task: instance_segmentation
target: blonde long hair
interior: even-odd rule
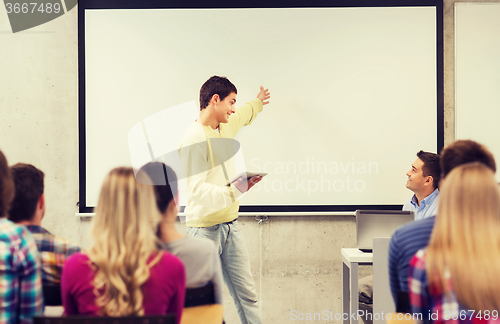
[[[133,169],[123,167],[113,169],[106,178],[101,189],[92,228],[94,241],[87,254],[96,272],[93,282],[97,305],[100,309],[101,315],[113,316],[134,315],[144,315],[143,298],[141,287],[148,279],[150,275],[149,269],[161,258],[154,232],[160,218],[155,202],[155,196],[152,186],[139,183],[135,180]],[[148,265],[147,261],[154,254],[154,259]]]
[[[500,296],[497,285],[500,268],[500,192],[493,172],[483,164],[477,162],[462,165],[452,170],[446,178],[440,192],[438,212],[435,224],[427,251],[426,262],[426,271],[430,287],[447,294],[453,289],[460,303],[469,309],[491,311],[500,309]],[[452,288],[447,282],[451,279]]]

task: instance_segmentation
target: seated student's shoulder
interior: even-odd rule
[[[435,216],[419,220],[406,224],[396,230],[391,238],[390,249],[390,257],[397,254],[402,255],[412,255],[421,248],[425,247],[428,243],[434,224]]]
[[[66,260],[64,264],[63,271],[70,271],[74,269],[83,268],[89,268],[90,270],[90,260],[88,256],[84,253],[80,251],[69,256]]]
[[[21,225],[17,225],[8,219],[6,218],[0,218],[0,240],[2,241],[6,241],[10,240],[17,235],[18,236],[26,235],[30,233],[29,232],[25,227]]]
[[[216,248],[214,242],[206,238],[195,237],[191,236],[184,236],[183,238],[170,242],[162,244],[163,249],[173,254],[178,256],[182,260],[189,259],[190,263],[196,262],[199,263],[204,263],[208,256],[212,255],[216,255]]]
[[[414,235],[420,233],[424,233],[431,232],[434,225],[435,220],[435,216],[434,216],[415,221],[404,225],[398,228],[394,233],[393,237],[398,237],[410,235]]]
[[[207,255],[211,252],[216,250],[216,248],[215,243],[211,240],[206,238],[198,237],[186,236],[188,244],[192,247],[199,251],[200,256],[201,255]]]
[[[76,252],[68,257],[65,261],[62,268],[61,281],[61,285],[66,287],[67,290],[70,287],[84,287],[87,279],[90,281],[93,276],[94,269],[92,268],[91,263],[89,257],[85,254],[81,252]]]
[[[38,256],[38,254],[35,241],[32,235],[28,229],[24,226],[15,224],[6,218],[0,218],[0,242],[2,242],[10,247],[8,251],[14,250],[19,251],[23,249],[26,249],[31,252],[35,252]]]
[[[161,253],[161,256],[159,260],[152,268],[159,267],[157,268],[165,269],[165,267],[169,269],[169,271],[173,272],[177,272],[181,271],[184,272],[184,265],[180,258],[173,254],[165,250],[162,250],[158,253]],[[151,257],[150,261],[153,259]]]
[[[81,249],[79,246],[72,242],[63,238],[55,236],[53,236],[54,248],[55,252],[64,253],[62,254],[70,255],[81,251]]]
[[[186,235],[187,241],[184,252],[184,257],[190,260],[189,263],[192,268],[196,269],[195,273],[199,275],[202,273],[210,277],[215,276],[220,269],[220,256],[218,251],[214,242],[206,238],[187,236]],[[193,274],[192,269],[189,269],[189,273]],[[180,259],[183,259],[182,255]]]

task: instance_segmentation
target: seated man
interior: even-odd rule
[[[403,211],[413,211],[415,215],[415,220],[419,220],[433,216],[437,213],[438,199],[439,192],[438,187],[441,175],[440,162],[440,158],[438,154],[421,151],[417,153],[417,159],[413,163],[411,169],[405,174],[408,178],[406,185],[407,188],[415,193],[412,197],[403,207]],[[363,314],[373,313],[373,276],[368,276],[363,278],[359,282],[359,308],[364,311]],[[364,320],[367,324],[372,322],[369,316],[365,316]]]
[[[25,324],[32,323],[32,317],[42,315],[43,309],[40,264],[39,257],[33,237],[24,227],[16,225],[4,217],[7,215],[15,190],[5,157],[0,150],[0,276],[1,280],[0,287],[0,323],[18,323]]]
[[[79,247],[62,238],[56,237],[40,226],[45,213],[44,182],[44,173],[30,164],[19,163],[10,167],[10,171],[15,184],[15,195],[9,215],[9,219],[19,225],[24,225],[32,234],[35,239],[37,247],[41,257],[42,267],[42,281],[44,286],[60,284],[61,274],[62,268],[66,259],[72,254],[80,251]]]
[[[143,172],[147,174],[154,185],[158,209],[162,215],[162,219],[157,232],[158,237],[164,243],[162,247],[171,253],[179,257],[184,264],[186,273],[186,288],[197,288],[205,286],[208,282],[213,282],[215,303],[223,304],[222,297],[222,268],[220,262],[220,258],[213,242],[208,239],[182,235],[177,230],[175,226],[178,210],[178,202],[177,179],[175,172],[168,166],[159,162],[151,162],[141,168],[136,177],[139,182],[147,183],[148,179],[144,179]]]
[[[439,217],[439,215],[428,218],[407,224],[399,228],[393,235],[391,239],[389,253],[389,271],[391,290],[395,303],[399,292],[408,292],[408,278],[409,264],[410,260],[417,251],[427,246],[434,225],[435,217]],[[494,158],[492,154],[485,146],[470,140],[459,140],[449,145],[442,150],[440,163],[441,169],[441,181],[445,181],[446,177],[451,170],[456,167],[463,164],[473,162],[480,162],[486,165],[494,172],[496,171],[496,166]]]
[[[412,164],[412,168],[406,174],[408,178],[406,187],[415,193],[410,200],[403,206],[403,211],[413,211],[415,215],[415,220],[418,220],[430,217],[436,215],[438,203],[438,196],[439,192],[438,187],[441,175],[440,162],[440,158],[438,154],[421,151],[417,153],[417,160]]]

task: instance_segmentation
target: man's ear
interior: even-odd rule
[[[43,192],[40,196],[39,200],[38,201],[38,206],[39,208],[43,208],[45,207],[45,203],[44,194]]]
[[[433,185],[433,177],[431,176],[427,176],[425,182],[426,185]]]
[[[42,193],[38,201],[37,209],[41,209],[42,211],[41,219],[42,217],[43,219],[45,212],[45,204],[44,193]]]
[[[220,100],[220,96],[218,94],[214,94],[211,99],[211,102],[214,104],[218,103]]]

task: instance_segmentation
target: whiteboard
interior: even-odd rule
[[[486,145],[492,152],[496,160],[500,162],[500,129],[498,124],[500,117],[500,3],[455,3],[455,10],[455,121],[456,139],[471,139]],[[500,183],[500,174],[496,174],[496,178]]]
[[[88,9],[80,2],[84,23],[84,35],[85,111],[85,143],[85,188],[85,207],[95,206],[101,182],[111,168],[121,165],[131,165],[128,134],[132,129],[139,130],[148,118],[174,107],[195,101],[196,106],[180,119],[184,122],[195,119],[198,109],[198,93],[203,82],[213,75],[227,76],[236,86],[238,104],[255,99],[260,84],[271,90],[271,102],[250,126],[243,128],[236,138],[240,143],[246,170],[270,173],[241,200],[241,206],[378,206],[401,205],[413,194],[405,188],[406,175],[419,150],[437,152],[439,102],[437,79],[438,75],[436,6],[407,7],[264,8],[160,9]],[[178,138],[163,136],[171,147],[178,145]],[[165,124],[165,128],[180,127],[176,118]],[[187,199],[181,189],[181,203]]]

